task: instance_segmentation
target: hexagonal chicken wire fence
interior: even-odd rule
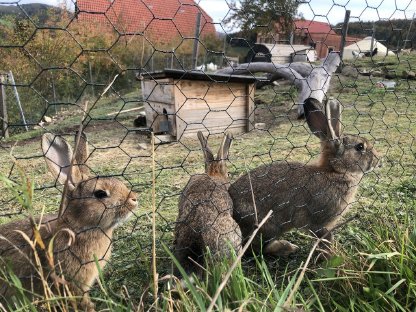
[[[48,257],[39,238],[35,239],[45,272],[54,272],[45,279],[76,294],[101,298],[104,287],[97,287],[97,265],[102,267],[106,289],[117,297],[120,292],[135,305],[153,300],[141,298],[154,276],[152,261],[160,277],[176,271],[167,250],[175,251],[183,227],[190,242],[179,247],[191,249],[184,257],[192,257],[209,245],[215,250],[221,240],[232,232],[238,234],[237,253],[270,209],[273,213],[252,244],[254,252],[268,254],[266,261],[275,274],[276,283],[286,278],[289,271],[299,268],[306,259],[315,235],[326,239],[341,216],[351,220],[334,231],[337,237],[333,253],[346,259],[359,248],[365,231],[372,235],[376,219],[413,230],[415,194],[415,102],[414,1],[401,4],[388,1],[368,1],[358,4],[342,1],[269,1],[274,11],[270,14],[264,1],[254,1],[250,11],[248,2],[207,0],[157,0],[87,1],[81,0],[50,6],[16,1],[0,2],[1,163],[0,222],[2,271],[9,259],[15,259],[23,285],[38,285],[36,265],[27,268],[34,252],[16,229],[26,232],[29,238],[38,232],[47,244],[56,233],[55,247]],[[195,196],[193,184],[207,169],[211,176]],[[243,268],[255,276],[255,261],[248,255],[243,258]],[[3,304],[14,294],[3,280],[1,287]],[[224,153],[225,132],[233,135],[231,148]],[[197,137],[198,130],[207,137],[210,150]],[[212,245],[204,234],[215,228]],[[224,195],[228,206],[216,198],[218,192]],[[195,255],[193,262],[205,263]],[[255,20],[246,22],[243,14]],[[325,301],[327,310],[335,307]],[[289,6],[295,6],[294,14],[290,13]]]

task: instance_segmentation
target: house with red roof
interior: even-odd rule
[[[336,33],[330,24],[324,22],[305,20],[295,20],[293,33],[291,34],[282,31],[279,23],[275,23],[273,33],[265,35],[263,34],[259,35],[257,42],[264,44],[282,44],[310,46],[314,48],[317,54],[318,58],[326,57],[329,51],[339,51],[341,43],[341,35]],[[362,38],[347,36],[346,41],[346,45],[348,45],[361,40]]]
[[[309,45],[314,47],[316,51],[319,58],[324,58],[330,50],[339,51],[341,47],[341,35],[337,34],[333,29],[330,24],[324,22],[304,20],[296,20],[295,23],[295,32],[294,30],[295,41],[299,44]],[[361,40],[362,38],[347,36],[346,41],[346,45],[348,45]]]
[[[97,23],[103,27],[111,28],[120,34],[124,35],[137,34],[144,34],[148,40],[168,43],[183,38],[195,37],[197,13],[201,11],[200,31],[200,35],[203,36],[210,34],[215,35],[216,33],[212,18],[192,0],[93,0],[77,0],[76,3],[77,16],[79,21]]]

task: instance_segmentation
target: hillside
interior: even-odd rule
[[[375,22],[375,38],[394,51],[397,47],[402,48],[408,34],[408,41],[406,44],[406,48],[416,48],[416,38],[415,33],[416,27],[416,23],[411,24],[411,20],[395,19],[396,20],[369,22],[353,22],[349,23],[348,31],[348,35],[352,36],[361,37],[371,36],[372,34],[373,25]],[[340,34],[342,26],[341,22],[333,28]]]
[[[27,16],[32,17],[36,16],[39,22],[43,23],[47,20],[48,16],[48,12],[59,13],[61,9],[57,7],[45,4],[37,3],[32,4],[23,4],[19,6],[13,5],[0,5],[0,24],[4,16],[13,16],[21,18],[25,18],[27,14]]]

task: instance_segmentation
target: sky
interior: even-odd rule
[[[298,12],[302,14],[305,19],[319,21],[327,22],[333,25],[343,21],[346,10],[351,10],[350,22],[363,21],[370,21],[394,19],[411,19],[416,12],[416,0],[297,0],[305,2],[299,6]],[[214,20],[215,23],[220,23],[226,17],[229,10],[227,3],[228,0],[195,0]],[[52,5],[56,5],[61,2],[65,1],[73,6],[73,0],[20,0],[19,4],[28,3],[44,3]],[[19,2],[16,0],[0,0],[0,4],[9,4]],[[221,27],[217,25],[217,30],[222,31]]]
[[[351,14],[350,21],[373,21],[383,19],[404,18],[411,19],[416,10],[416,0],[328,0],[302,0],[307,3],[299,5],[299,12],[303,15],[305,19],[328,22],[332,25],[344,21],[345,10],[350,10]],[[226,0],[200,0],[199,5],[213,18],[215,22],[219,22],[226,16],[229,9]]]

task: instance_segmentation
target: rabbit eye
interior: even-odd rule
[[[93,192],[94,196],[95,197],[99,199],[102,199],[108,197],[108,195],[106,191],[104,190],[97,190]]]
[[[357,144],[355,145],[355,149],[360,152],[364,150],[364,144],[362,143]]]

